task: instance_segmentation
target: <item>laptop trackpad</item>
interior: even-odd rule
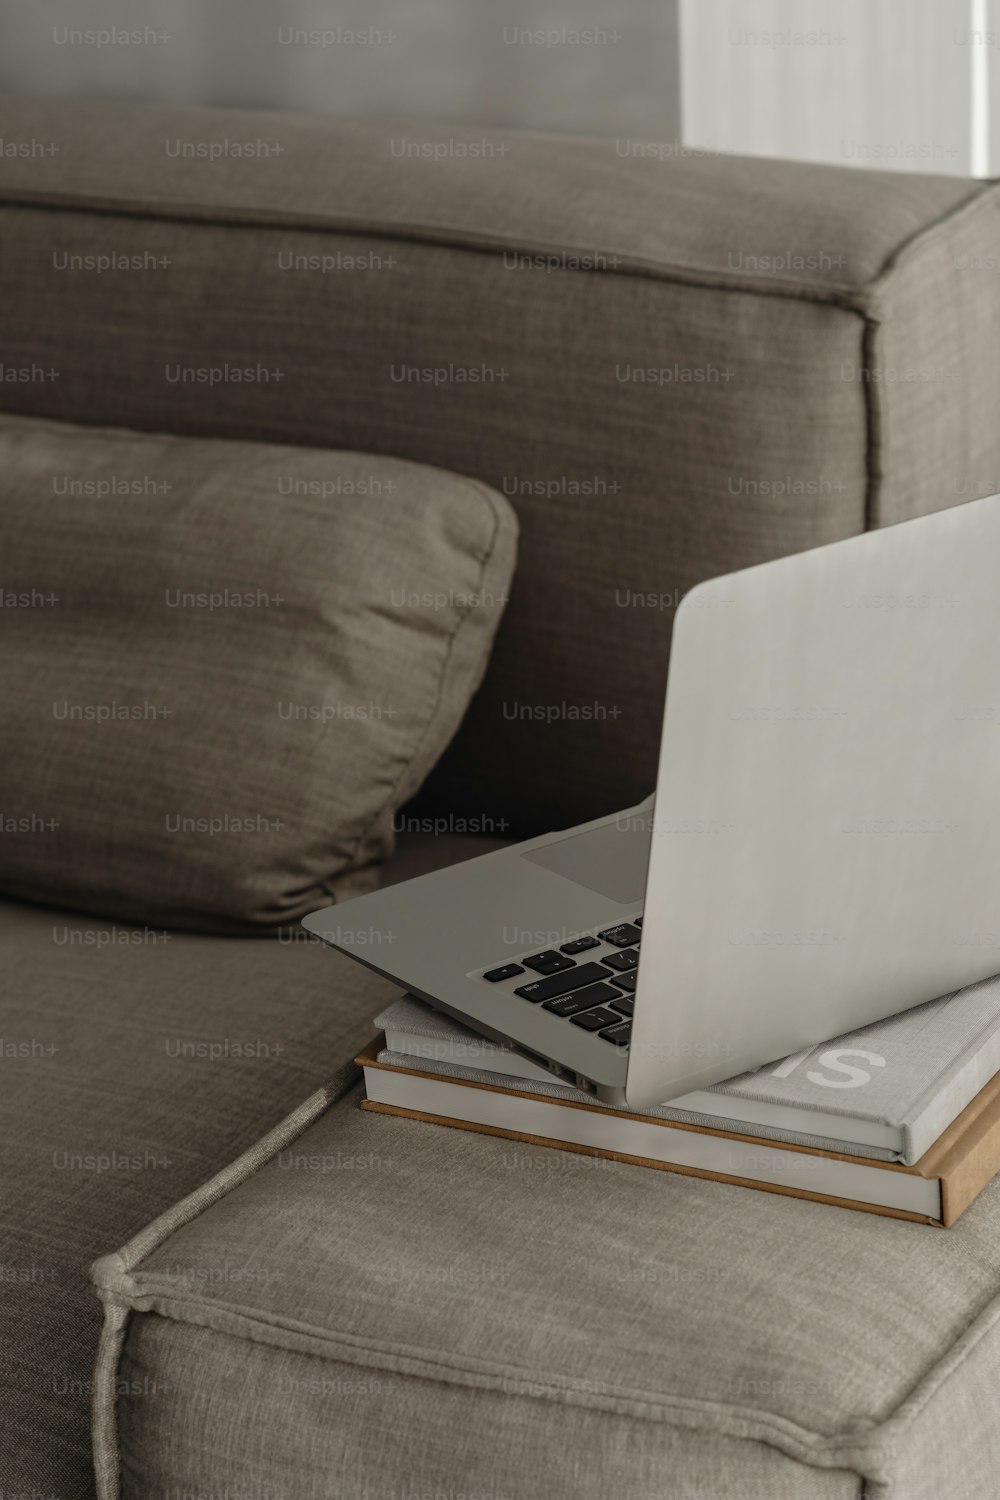
[[[581,834],[572,835],[525,853],[521,857],[562,876],[613,901],[626,905],[640,904],[644,896],[651,835],[646,829],[630,827],[624,819],[621,824],[613,822]]]

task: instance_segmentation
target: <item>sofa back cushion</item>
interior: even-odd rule
[[[24,414],[210,436],[365,449],[474,475],[512,499],[523,535],[517,578],[482,690],[422,798],[419,814],[523,836],[628,807],[653,790],[673,619],[680,601],[697,582],[1000,488],[1000,279],[995,272],[1000,186],[951,176],[719,155],[657,143],[295,114],[11,97],[0,99],[0,239],[5,351],[0,406]]]
[[[0,754],[4,793],[0,829],[0,889],[10,895],[166,926],[236,932],[277,926],[368,886],[393,844],[393,815],[421,784],[455,731],[485,668],[514,565],[516,524],[508,502],[478,482],[416,464],[357,454],[165,436],[2,416],[0,423],[0,600],[2,607]]]

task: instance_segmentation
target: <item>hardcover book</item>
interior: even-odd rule
[[[700,1125],[614,1108],[556,1085],[511,1078],[489,1081],[484,1074],[459,1077],[454,1068],[374,1047],[357,1059],[363,1067],[367,1094],[360,1108],[432,1124],[505,1137],[558,1150],[568,1150],[667,1171],[942,1227],[952,1225],[1000,1168],[1000,1073],[992,1079],[913,1166]]]
[[[993,978],[707,1089],[675,1098],[643,1116],[837,1151],[878,1161],[916,1164],[1000,1069],[1000,978]],[[389,1061],[434,1063],[439,1074],[495,1084],[549,1090],[577,1104],[594,1102],[509,1046],[486,1038],[408,995],[387,1008],[374,1023],[385,1032]]]

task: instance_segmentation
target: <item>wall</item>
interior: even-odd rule
[[[992,161],[1000,161],[1000,98],[990,107],[1000,74],[1000,3],[996,0],[681,0],[683,135],[686,142],[713,149],[814,160],[852,166],[966,175],[990,173],[990,114],[995,138]]]
[[[410,116],[582,133],[634,134],[671,142],[679,137],[676,0],[359,0],[129,0],[0,0],[0,91],[163,100],[313,110],[360,116]],[[80,36],[80,32],[138,32],[139,39]]]

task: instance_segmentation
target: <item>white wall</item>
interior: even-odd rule
[[[0,91],[168,100],[225,105],[296,108],[359,116],[409,116],[587,133],[636,134],[659,140],[677,140],[679,129],[675,0],[90,0],[0,0]],[[145,33],[139,44],[73,40],[71,33],[116,28]],[[311,43],[298,34],[325,31],[329,35]]]
[[[717,149],[890,169],[985,175],[989,172],[987,111],[997,82],[1000,51],[1000,4],[995,0],[681,0],[683,137],[687,143]],[[995,144],[1000,148],[1000,106],[993,109]]]
[[[411,117],[634,137],[740,152],[920,171],[1000,173],[1000,0],[0,0],[0,91],[316,110],[356,116]],[[81,31],[114,35],[80,39]],[[120,33],[140,33],[138,44]]]

